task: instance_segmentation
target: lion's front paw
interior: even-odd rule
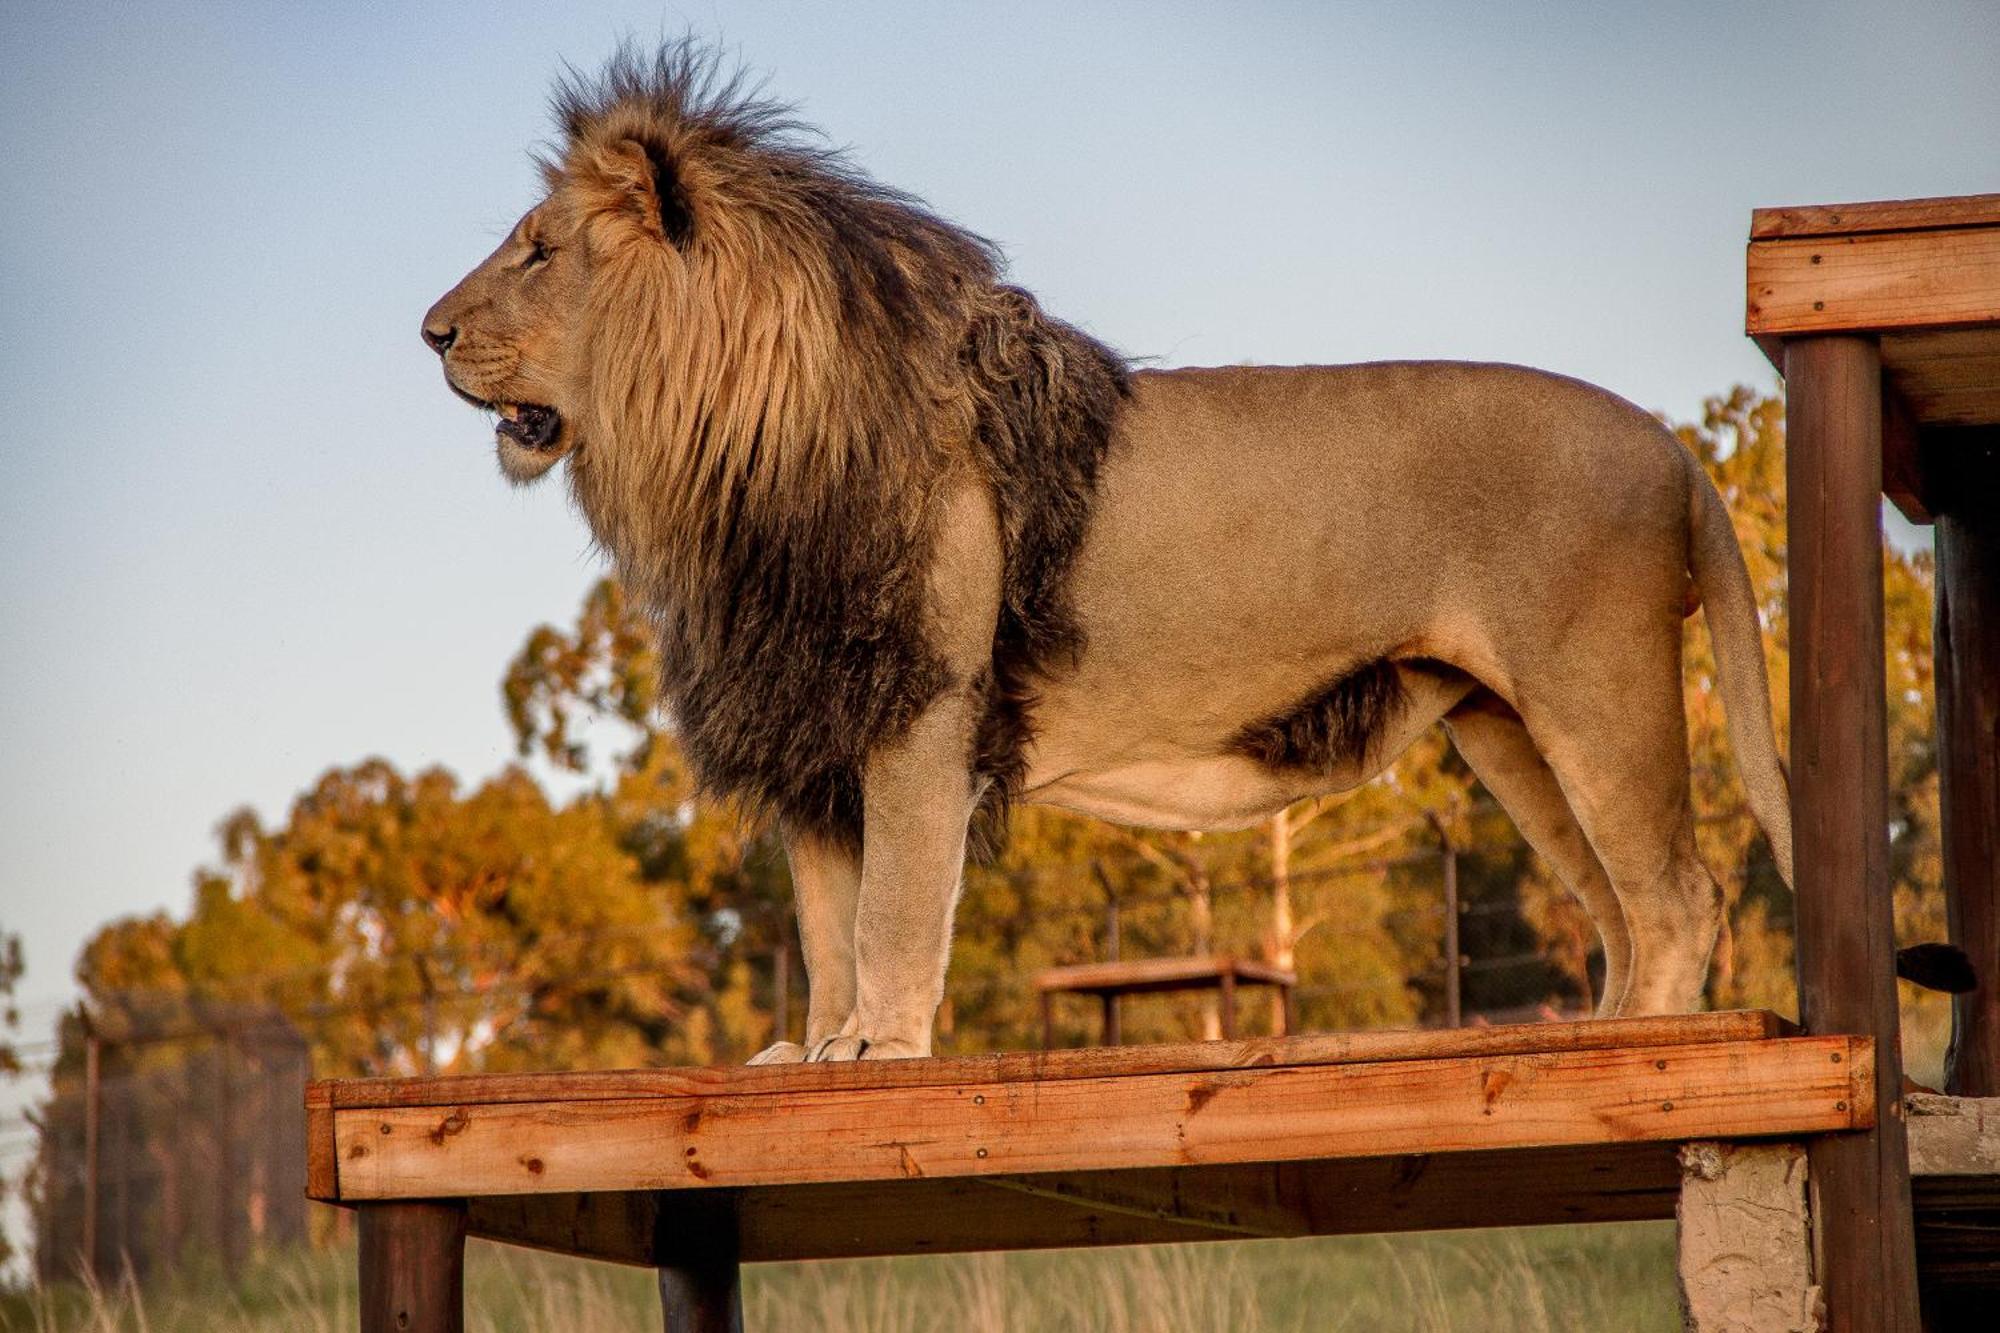
[[[807,1051],[801,1044],[781,1040],[769,1046],[750,1058],[747,1064],[751,1066],[795,1063],[802,1062],[807,1058]]]
[[[857,1034],[828,1037],[814,1048],[808,1059],[817,1062],[914,1058],[926,1056],[931,1053],[914,1042],[892,1039],[872,1040]]]

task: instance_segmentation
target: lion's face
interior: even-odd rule
[[[498,248],[430,309],[423,322],[423,339],[442,358],[447,384],[462,398],[497,415],[496,436],[499,464],[509,479],[523,483],[536,479],[579,446],[580,404],[576,400],[572,331],[580,320],[588,284],[588,256],[559,198],[553,197],[524,216]]]

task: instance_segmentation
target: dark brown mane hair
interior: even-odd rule
[[[594,269],[576,350],[584,445],[570,460],[575,499],[659,629],[665,697],[680,741],[705,786],[802,828],[854,844],[861,830],[861,764],[954,682],[925,638],[923,602],[941,503],[952,483],[977,476],[991,491],[1005,542],[1002,605],[989,673],[971,684],[987,694],[973,768],[987,784],[975,841],[991,844],[1022,778],[1036,673],[1060,667],[1082,644],[1065,587],[1128,376],[1123,359],[1004,282],[996,249],[813,143],[787,110],[719,72],[713,54],[685,40],[648,54],[627,47],[594,79],[570,74],[554,98],[564,144],[546,168],[552,200],[590,247]]]

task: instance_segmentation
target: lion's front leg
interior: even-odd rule
[[[955,693],[933,705],[903,737],[871,758],[864,776],[864,848],[854,931],[855,1009],[842,1031],[812,1045],[812,1060],[880,1059],[928,1055],[949,954],[952,917],[961,882],[967,825],[975,799],[968,761],[973,711],[966,695]]]
[[[861,876],[860,858],[853,850],[816,835],[787,827],[784,836],[808,985],[808,1007],[805,1045],[780,1039],[750,1059],[752,1065],[803,1061],[809,1052],[846,1029],[854,1014],[856,989],[854,948],[856,909]]]

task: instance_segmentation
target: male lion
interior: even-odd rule
[[[1748,802],[1789,882],[1791,827],[1750,583],[1722,501],[1692,457],[1652,417],[1601,389],[1519,366],[1434,363],[1141,372],[1001,279],[995,248],[855,170],[684,42],[559,87],[560,153],[544,162],[547,196],[423,321],[459,396],[496,413],[500,467],[522,483],[566,460],[574,500],[659,629],[666,697],[689,759],[708,786],[777,816],[790,860],[811,994],[806,1045],[772,1045],[757,1061],[917,1056],[929,1053],[970,824],[989,831],[1017,799],[1175,830],[1243,828],[1299,800],[1366,782],[1440,719],[1471,767],[1594,917],[1607,956],[1601,1014],[1667,1014],[1696,1006],[1720,920],[1721,894],[1694,849],[1681,684],[1681,621],[1704,605]]]

